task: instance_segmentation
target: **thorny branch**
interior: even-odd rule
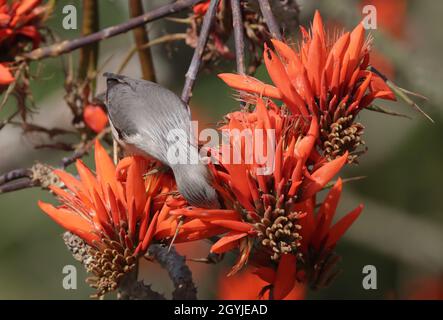
[[[177,253],[174,247],[169,248],[165,246],[155,244],[150,246],[148,252],[149,256],[154,257],[164,269],[166,269],[174,285],[175,289],[171,296],[175,300],[193,300],[197,299],[197,291],[192,278],[192,274],[188,266],[187,266],[185,258]]]
[[[187,104],[190,100],[193,86],[202,61],[202,57],[207,43],[211,27],[214,20],[219,0],[211,0],[210,5],[204,17],[202,27],[198,38],[198,42],[196,47],[188,70],[186,74],[186,78],[184,86],[181,97],[183,101]]]
[[[153,290],[150,285],[144,284],[143,280],[139,281],[137,278],[138,272],[135,270],[125,276],[121,281],[119,285],[118,292],[118,299],[121,300],[166,300],[166,298],[161,294]]]

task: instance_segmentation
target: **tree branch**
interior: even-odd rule
[[[141,281],[137,280],[138,272],[138,268],[123,277],[119,284],[118,289],[118,299],[121,300],[166,300],[166,298],[161,294],[153,290],[150,285],[146,285]]]
[[[20,168],[22,169],[18,169],[12,170],[0,176],[0,185],[2,185],[11,181],[23,178],[31,178],[32,176],[32,172],[30,169],[24,168]]]
[[[231,0],[231,5],[233,20],[234,39],[235,43],[236,62],[237,68],[237,72],[242,75],[245,74],[244,50],[244,31],[240,1],[241,0]]]
[[[202,1],[203,0],[179,0],[173,3],[155,9],[140,16],[131,19],[121,24],[109,27],[90,35],[72,40],[66,40],[47,47],[37,49],[23,55],[23,58],[29,60],[39,60],[50,57],[58,56],[65,53],[70,52],[79,48],[126,32],[140,26],[186,9]]]
[[[21,178],[23,179],[14,180],[2,185],[0,185],[0,194],[2,193],[6,193],[28,188],[38,185],[36,182],[29,178]]]
[[[197,291],[192,278],[192,274],[189,268],[186,264],[185,258],[176,252],[175,248],[171,247],[169,251],[165,246],[157,244],[152,244],[148,250],[148,254],[156,259],[163,268],[167,270],[170,277],[174,285],[175,289],[172,295],[173,300],[197,300]]]
[[[143,79],[151,81],[156,82],[155,72],[152,58],[152,54],[150,48],[141,48],[144,44],[149,42],[149,38],[148,34],[144,25],[136,28],[133,31],[135,43],[138,51],[140,63],[142,71]],[[143,15],[144,11],[142,1],[140,0],[129,0],[129,8],[131,17],[135,17]]]
[[[97,67],[98,59],[98,51],[99,49],[98,42],[87,45],[81,48],[80,54],[79,67],[79,72],[78,77],[82,80],[86,79],[87,76],[95,73]],[[82,37],[87,36],[94,33],[98,31],[99,27],[99,21],[98,0],[83,0],[82,25]]]
[[[38,186],[47,187],[57,180],[52,172],[53,171],[51,167],[44,164],[38,163],[29,168],[20,168],[9,171],[0,176],[0,194],[19,190]],[[92,139],[84,143],[82,147],[74,152],[71,156],[62,158],[60,166],[63,169],[70,165],[80,158],[87,154],[94,144],[96,139],[101,140],[106,134],[110,132],[110,127],[103,130]]]
[[[273,38],[277,39],[278,40],[282,40],[282,34],[281,34],[279,25],[274,16],[271,9],[271,4],[270,6],[269,0],[258,0],[261,12],[270,32]]]
[[[216,14],[217,7],[219,0],[211,0],[210,5],[204,17],[201,29],[199,36],[197,45],[194,52],[189,68],[187,72],[184,86],[181,97],[184,102],[188,105],[191,95],[193,86],[202,60],[202,56],[208,40],[210,30]]]

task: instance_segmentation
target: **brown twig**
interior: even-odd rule
[[[36,186],[37,184],[36,182],[29,178],[22,178],[24,179],[20,179],[12,181],[3,185],[0,185],[0,194],[5,193],[21,190]]]
[[[95,42],[81,48],[80,52],[79,69],[78,77],[83,80],[95,72],[97,68],[99,44]],[[83,0],[82,7],[82,36],[84,37],[94,33],[99,30],[99,21],[98,0]]]
[[[203,0],[178,0],[176,2],[162,6],[137,17],[131,19],[121,24],[120,24],[106,28],[98,32],[72,40],[68,40],[46,47],[37,49],[23,55],[23,58],[29,60],[38,60],[50,57],[58,56],[65,53],[70,52],[79,48],[126,32],[140,26],[186,9],[202,1]]]
[[[269,2],[269,0],[258,0],[261,12],[270,32],[272,37],[279,40],[282,40],[282,34],[281,34],[279,25],[272,12],[271,6]]]
[[[23,178],[31,178],[32,176],[32,172],[30,169],[24,168],[20,168],[22,169],[18,169],[12,170],[0,176],[0,185],[3,185],[11,181]]]
[[[210,5],[203,19],[203,21],[196,48],[195,49],[189,68],[187,72],[184,86],[181,97],[184,102],[188,104],[191,96],[192,90],[197,74],[199,70],[202,59],[203,54],[208,40],[210,30],[215,17],[216,9],[217,11],[218,0],[211,0]]]
[[[148,34],[144,25],[136,28],[133,31],[135,43],[138,51],[140,63],[141,66],[143,79],[155,82],[156,80],[154,67],[152,58],[152,54],[150,48],[141,48],[145,43],[149,42],[149,38]],[[131,17],[135,17],[143,15],[144,11],[142,1],[140,0],[129,0],[129,9]]]
[[[244,31],[242,13],[241,9],[240,0],[231,0],[231,4],[233,21],[233,25],[235,46],[236,60],[237,72],[240,74],[245,74],[244,48]]]
[[[49,166],[40,164],[36,164],[30,168],[23,168],[15,169],[0,175],[0,194],[19,190],[39,186],[46,187],[46,182],[52,179],[51,174],[52,170],[46,170]],[[96,139],[102,139],[111,130],[108,128],[99,133],[92,139],[87,142],[78,150],[68,157],[64,157],[61,162],[60,167],[64,169],[71,164],[88,153],[94,144]],[[39,169],[43,167],[43,170]]]
[[[192,278],[192,274],[188,266],[187,266],[185,258],[177,253],[173,247],[169,249],[165,246],[156,244],[152,244],[148,250],[149,256],[154,257],[164,269],[166,269],[174,285],[175,289],[172,295],[173,300],[193,300],[197,299],[197,291]]]

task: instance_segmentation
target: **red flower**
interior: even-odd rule
[[[285,297],[294,285],[299,282],[305,283],[309,283],[311,287],[315,289],[326,286],[332,281],[337,274],[335,267],[340,258],[333,253],[336,244],[346,231],[358,217],[363,209],[363,205],[361,205],[346,215],[333,225],[332,224],[340,197],[342,189],[342,182],[340,178],[330,191],[316,212],[315,207],[316,207],[315,196],[308,199],[300,203],[296,208],[304,213],[304,217],[299,220],[299,230],[300,238],[298,252],[297,256],[286,254],[282,256],[277,268],[272,268],[264,266],[257,269],[256,274],[272,285],[274,296],[277,299]]]
[[[441,274],[433,276],[417,278],[407,283],[406,288],[406,297],[400,297],[409,300],[443,300],[443,277]]]
[[[219,282],[218,295],[218,299],[225,300],[250,300],[269,299],[269,292],[265,289],[269,284],[258,277],[253,269],[254,268],[249,268],[235,275],[228,277],[224,275],[220,277]],[[306,288],[301,284],[300,284],[293,287],[289,294],[283,300],[302,300],[305,296]]]
[[[15,79],[11,72],[10,71],[5,65],[1,64],[0,65],[0,86],[4,85],[8,85],[14,81]]]
[[[185,220],[184,225],[194,223],[200,227],[192,236],[192,240],[226,232],[211,248],[211,252],[220,254],[235,249],[240,249],[239,259],[230,274],[237,272],[250,259],[252,264],[266,269],[267,278],[260,276],[271,285],[274,299],[282,299],[291,291],[297,280],[297,264],[303,270],[307,268],[305,256],[308,252],[299,249],[312,246],[309,239],[324,238],[324,233],[331,238],[331,244],[335,243],[342,234],[334,229],[329,233],[321,229],[311,232],[317,225],[312,225],[313,209],[309,205],[315,202],[315,196],[336,175],[346,162],[347,153],[329,162],[320,161],[314,147],[319,134],[317,119],[313,118],[307,131],[301,123],[299,116],[292,116],[269,101],[267,106],[262,99],[258,98],[255,110],[251,112],[244,111],[231,113],[227,116],[228,122],[222,129],[239,130],[251,130],[251,136],[255,138],[255,133],[262,129],[275,131],[275,144],[266,150],[266,156],[273,158],[270,166],[274,169],[265,173],[265,164],[257,162],[259,151],[254,143],[251,151],[247,151],[245,136],[239,141],[230,135],[229,146],[222,146],[217,155],[220,164],[211,165],[215,181],[215,187],[223,200],[224,208],[215,210],[187,207],[171,211],[171,215]],[[241,150],[242,159],[239,164],[231,164],[233,150]],[[189,233],[179,228],[178,236],[189,241]],[[328,218],[332,218],[336,207],[327,210]],[[252,153],[252,162],[247,161],[248,152]],[[164,235],[172,236],[174,230],[168,230]],[[302,234],[309,235],[306,244]],[[304,224],[308,229],[302,231]],[[333,245],[326,248],[333,250]],[[263,141],[257,142],[263,145]]]
[[[0,0],[0,87],[11,84],[15,79],[11,72],[9,63],[14,61],[16,56],[31,48],[35,48],[39,46],[42,38],[39,31],[41,22],[47,17],[50,10],[49,5],[44,6],[40,6],[41,0],[30,0],[14,1]]]
[[[12,50],[19,51],[24,48],[17,48],[17,36],[25,37],[31,41],[33,48],[35,48],[39,46],[41,39],[39,28],[42,21],[47,17],[49,8],[48,6],[41,6],[41,0],[28,0],[14,1],[0,0],[0,47],[2,50],[2,55]],[[23,47],[24,43],[19,45]]]
[[[406,26],[408,18],[407,12],[408,8],[408,0],[392,0],[388,1],[380,0],[360,0],[360,9],[367,5],[374,5],[377,9],[377,23],[386,31],[392,36],[398,39],[403,39],[405,35]]]
[[[103,108],[98,105],[95,105],[89,104],[84,107],[83,113],[83,117],[85,124],[95,132],[98,133],[102,131],[107,126],[108,122],[108,118],[106,113],[103,109]]]
[[[209,7],[210,3],[210,1],[205,1],[203,2],[198,4],[193,7],[193,12],[198,16],[203,16],[207,11]]]
[[[50,187],[61,203],[58,207],[39,201],[40,208],[62,227],[84,240],[90,247],[90,254],[92,258],[87,269],[96,275],[91,284],[98,289],[97,295],[102,295],[115,289],[123,276],[134,269],[137,262],[137,258],[145,253],[153,238],[159,218],[165,212],[169,211],[165,201],[174,202],[173,196],[167,194],[175,188],[175,184],[171,176],[167,174],[148,174],[145,179],[143,175],[153,168],[153,163],[138,157],[130,157],[122,159],[116,167],[102,146],[97,141],[95,149],[96,174],[93,174],[79,159],[76,164],[80,180],[61,170],[53,171],[63,183],[66,190],[54,185]]]
[[[319,120],[321,134],[318,143],[327,158],[334,159],[342,155],[347,151],[352,152],[363,143],[360,137],[362,133],[363,125],[354,122],[357,114],[363,109],[369,106],[377,98],[395,100],[395,96],[381,77],[370,69],[370,40],[365,40],[363,24],[359,24],[351,33],[347,32],[343,34],[334,41],[328,42],[332,37],[325,32],[320,14],[316,12],[310,33],[302,28],[303,41],[298,49],[293,49],[283,42],[276,40],[272,40],[272,49],[265,44],[264,52],[264,59],[268,73],[275,86],[266,85],[251,77],[232,74],[219,74],[220,78],[233,88],[247,92],[282,100],[293,114],[305,117],[312,115],[316,116]],[[356,156],[350,156],[349,161],[353,161]]]

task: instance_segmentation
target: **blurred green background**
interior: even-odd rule
[[[402,103],[384,105],[394,110],[410,115],[412,120],[364,111],[360,120],[366,127],[365,139],[369,150],[361,159],[361,165],[349,167],[343,172],[344,177],[365,175],[366,179],[346,184],[340,213],[344,214],[362,201],[365,205],[364,213],[338,246],[337,251],[344,258],[340,265],[343,272],[330,288],[317,292],[309,292],[308,298],[315,299],[382,299],[420,297],[436,297],[431,284],[443,291],[443,141],[443,102],[441,53],[443,46],[441,15],[443,2],[431,0],[391,0],[387,1],[327,0],[299,1],[302,6],[301,23],[308,27],[315,9],[319,8],[324,19],[331,24],[351,28],[362,18],[361,5],[370,3],[377,7],[379,29],[370,31],[374,38],[374,46],[384,65],[391,69],[396,83],[403,87],[427,96],[429,101],[420,103],[436,122],[431,123]],[[60,237],[63,231],[37,208],[37,200],[54,201],[47,192],[35,188],[22,191],[0,195],[0,299],[83,299],[93,292],[84,282],[85,274],[82,267],[71,257]],[[48,59],[34,68],[41,68],[39,79],[31,84],[38,109],[35,119],[43,123],[62,126],[69,123],[64,114],[67,110],[62,99],[64,77],[59,59]],[[233,93],[215,76],[218,71],[234,71],[234,63],[226,63],[209,72],[202,71],[197,81],[192,101],[192,112],[204,123],[211,125],[219,120],[222,115],[237,108],[238,104],[232,97]],[[30,136],[20,137],[18,129],[6,128],[0,131],[0,172],[32,165],[37,159],[56,165],[63,154],[52,150],[34,150],[32,146],[39,137]],[[181,43],[166,47],[154,47],[153,52],[159,82],[179,92],[193,51]],[[209,266],[192,263],[200,298],[216,298],[220,273],[231,262],[228,257],[221,265]],[[109,59],[103,70],[114,71],[132,43],[132,33],[127,33],[101,43],[101,66]],[[125,0],[100,1],[100,26],[105,27],[124,21],[128,16]],[[63,5],[72,3],[79,9],[81,1],[57,1],[57,6],[49,24],[60,38],[76,38],[80,33],[74,30],[66,31],[61,28]],[[62,268],[69,263],[78,267],[78,290],[64,290],[62,286]],[[154,288],[167,293],[171,287],[163,270],[151,265],[145,277],[154,281]],[[362,286],[362,269],[364,265],[375,265],[378,273],[378,290],[364,290]],[[173,23],[155,22],[147,27],[152,38],[184,27]],[[179,248],[190,257],[204,257],[209,245],[202,243],[188,248]],[[141,76],[136,55],[124,73],[134,77]],[[145,8],[153,8],[168,1],[145,1]],[[266,81],[265,71],[260,69],[257,76]],[[102,79],[98,84],[99,91],[103,86]]]

